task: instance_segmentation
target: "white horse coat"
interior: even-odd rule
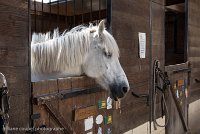
[[[78,76],[84,74],[95,79],[103,88],[111,91],[111,94],[114,99],[122,98],[129,89],[128,81],[124,72],[119,62],[119,50],[116,42],[112,35],[105,30],[104,22],[102,20],[98,26],[89,26],[91,27],[78,26],[67,32],[65,32],[60,36],[57,28],[52,36],[50,32],[45,34],[39,33],[38,34],[34,33],[32,36],[31,51],[31,69],[32,81],[38,81],[48,79],[55,79],[61,77],[74,76]]]

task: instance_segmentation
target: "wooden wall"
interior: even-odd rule
[[[161,61],[162,66],[164,66],[164,7],[165,1],[156,0],[150,1],[142,0],[129,0],[127,1],[120,0],[112,2],[112,30],[113,34],[116,39],[121,51],[121,56],[120,61],[127,75],[130,84],[131,90],[137,93],[148,93],[151,88],[151,64],[154,59],[162,60]],[[132,97],[131,92],[129,92],[125,99],[122,100],[122,106],[121,111],[114,111],[113,132],[117,134],[122,133],[136,127],[145,122],[149,121],[149,107],[146,106],[146,100],[144,99]],[[145,32],[147,36],[147,44],[146,59],[140,59],[138,55],[138,32]],[[151,16],[152,22],[152,47],[150,44],[151,29],[150,24],[150,5],[152,12]],[[127,8],[121,8],[125,6]]]
[[[165,8],[164,3],[165,5],[165,0],[153,0],[151,4],[151,9],[152,13],[151,13],[152,31],[152,48],[151,52],[152,56],[152,64],[154,60],[159,60],[163,69],[164,65],[165,57],[165,27],[164,23],[165,17]]]
[[[200,82],[199,84],[200,76],[200,37],[199,39],[200,33],[200,22],[199,24],[200,16],[200,1],[198,0],[188,0],[188,59],[191,63],[192,68],[191,75],[191,86],[189,92],[189,100],[192,105],[189,106],[189,112],[190,110],[189,119],[189,126],[191,130],[191,133],[199,133],[199,125],[195,125],[198,124],[199,124],[200,117],[195,113],[198,113],[199,106],[200,92]]]
[[[10,118],[10,127],[28,127],[29,125],[30,104],[29,95],[30,91],[29,66],[28,53],[29,47],[28,38],[29,34],[28,29],[28,2],[25,0],[16,1],[10,0],[0,1],[0,58],[0,71],[6,76],[8,84],[9,91],[9,95],[11,96],[10,102],[11,108],[9,112]],[[20,134],[24,132],[13,131],[14,134],[20,133]]]
[[[190,96],[190,102],[192,102],[198,99],[200,99],[200,82],[199,84],[200,76],[200,37],[199,39],[200,33],[200,22],[199,24],[200,16],[200,10],[199,5],[200,7],[200,1],[198,0],[188,0],[188,59],[191,63],[192,68],[191,77],[191,81]]]
[[[149,119],[148,111],[150,111],[146,105],[146,99],[140,99],[136,98],[131,95],[131,91],[138,93],[148,93],[149,88],[150,76],[150,65],[149,67],[150,59],[150,43],[149,38],[150,34],[149,33],[150,29],[149,24],[150,20],[149,19],[150,4],[148,0],[118,0],[116,1],[112,0],[112,29],[113,35],[116,39],[120,49],[121,58],[120,59],[121,64],[128,78],[131,90],[126,97],[122,100],[121,105],[121,114],[119,110],[114,111],[113,124],[113,133],[120,134],[133,128],[145,122]],[[139,59],[138,48],[138,32],[145,32],[147,36],[147,44],[146,59]]]
[[[66,124],[76,132],[76,134],[84,134],[90,132],[96,133],[98,132],[98,128],[101,127],[103,132],[105,134],[108,128],[112,129],[112,123],[110,124],[106,124],[102,123],[101,125],[96,125],[98,124],[94,123],[94,127],[90,130],[86,131],[84,129],[84,119],[86,118],[82,119],[74,120],[74,112],[80,109],[85,108],[92,106],[96,107],[99,105],[97,105],[99,101],[106,101],[109,93],[104,90],[100,90],[93,93],[84,93],[80,94],[80,92],[76,92],[77,95],[73,97],[69,97],[64,99],[51,99],[51,101],[45,101],[49,103],[50,103],[55,110],[56,111],[50,111],[56,113],[55,115],[58,117],[60,116],[59,121],[66,125]],[[96,87],[96,84],[94,80],[90,78],[82,76],[80,77],[74,77],[62,78],[37,82],[32,83],[33,87],[33,97],[35,98],[39,96],[46,96],[50,94],[56,94],[60,93],[63,94],[70,91],[74,92],[78,90],[82,90],[86,88],[92,88]],[[37,128],[43,125],[44,125],[48,128],[63,128],[53,117],[50,113],[51,112],[46,109],[45,105],[38,105],[34,104],[33,107],[33,114],[40,114],[40,118],[36,119],[33,120],[34,127]],[[112,109],[108,110],[105,108],[101,108],[103,109],[96,108],[97,112],[97,113],[93,115],[93,114],[89,115],[94,117],[94,121],[96,119],[97,115],[101,114],[104,117],[112,115]],[[51,134],[64,134],[63,130],[61,131],[54,131],[50,132]],[[37,131],[40,133],[44,133],[43,131]],[[86,114],[82,113],[82,117]],[[46,133],[50,133],[49,132],[48,130]],[[70,96],[69,93],[68,96]]]

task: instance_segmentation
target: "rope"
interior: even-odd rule
[[[159,67],[160,63],[158,60],[155,60],[153,68],[153,90],[152,95],[153,93],[152,97],[153,101],[153,119],[154,129],[157,130],[156,126],[162,127],[166,127],[168,125],[169,119],[169,115],[168,108],[166,102],[165,91],[165,87],[167,90],[167,85],[169,85],[169,81],[165,79],[167,78],[166,77],[162,72]],[[161,96],[161,103],[162,107],[162,111],[163,113],[165,109],[165,117],[166,121],[164,125],[159,124],[156,119],[157,115],[156,117],[156,104],[158,93],[158,91],[160,91],[162,95]],[[158,82],[156,78],[157,78],[160,77],[160,81],[161,79],[163,83],[160,82],[160,83],[162,86],[162,88],[159,88],[158,86]],[[156,89],[158,88],[159,90]]]
[[[0,74],[1,78],[3,82],[2,88],[1,86],[0,89],[0,103],[1,101],[0,110],[0,124],[3,126],[0,126],[2,130],[0,130],[0,133],[7,134],[8,134],[9,122],[9,117],[8,112],[10,108],[9,101],[8,93],[7,84],[5,77],[1,72]]]

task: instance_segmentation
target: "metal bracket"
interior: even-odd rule
[[[132,91],[132,95],[137,98],[146,98],[146,101],[148,107],[149,105],[149,94],[138,94]]]
[[[200,83],[200,80],[196,78],[195,77],[195,82],[198,83]]]

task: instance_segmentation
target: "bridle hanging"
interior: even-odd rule
[[[0,124],[1,133],[5,134],[9,134],[8,133],[9,117],[8,112],[10,108],[9,100],[8,91],[8,90],[6,82],[5,77],[1,72],[0,74],[2,75],[4,83],[3,84],[0,88],[0,121],[1,119]]]

